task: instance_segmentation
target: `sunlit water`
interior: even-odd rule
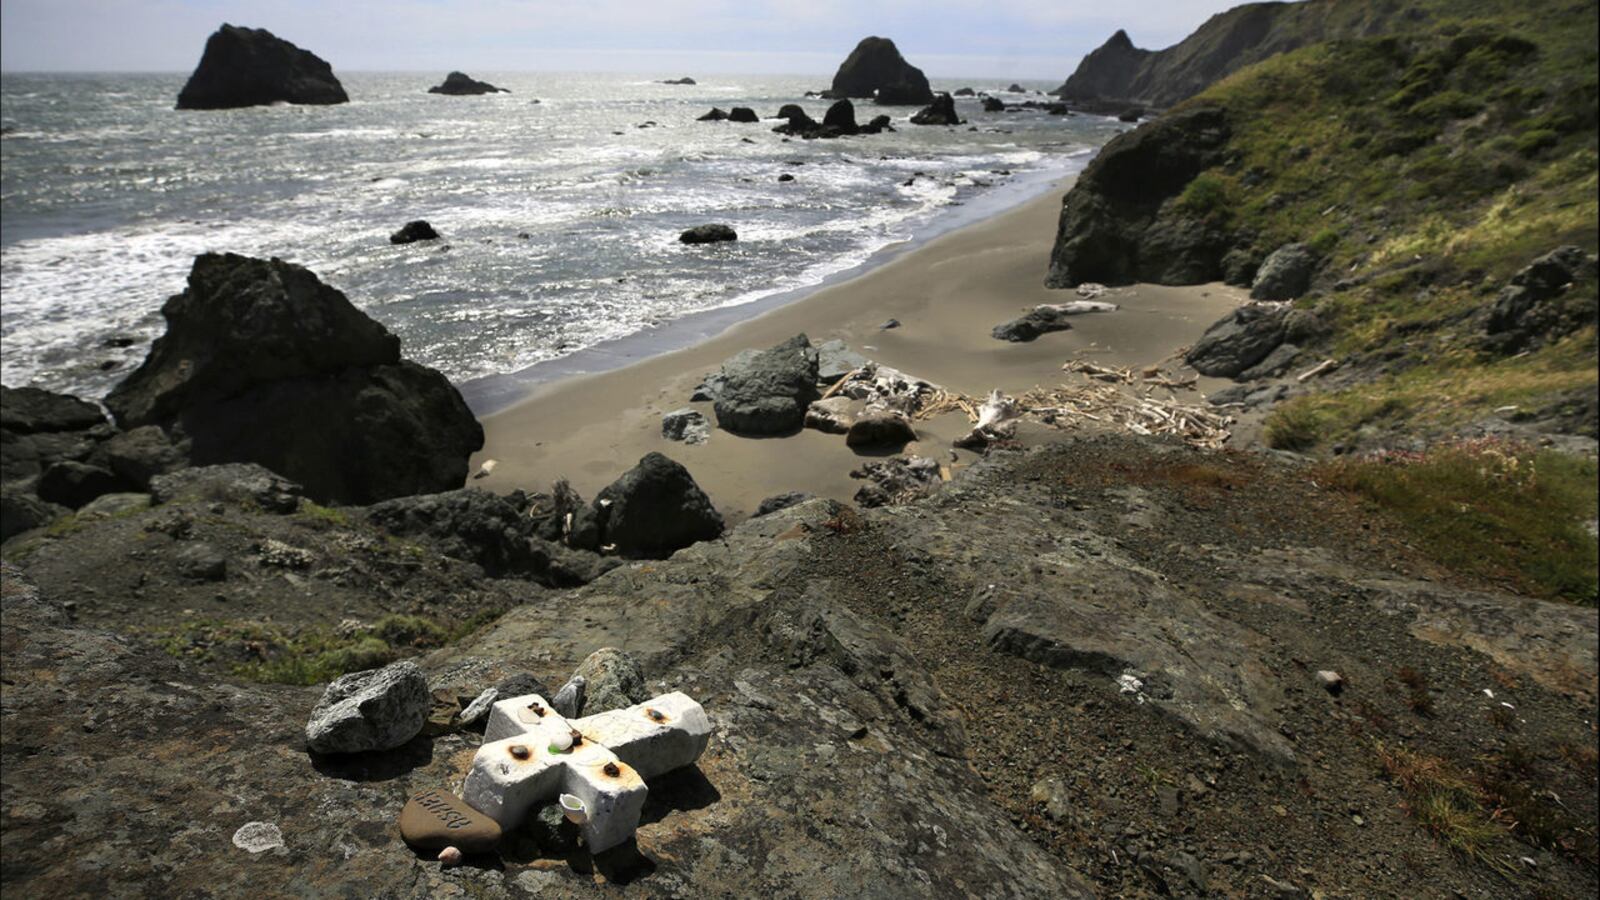
[[[911,108],[857,107],[858,120],[889,112],[898,132],[831,141],[784,141],[770,126],[696,122],[709,107],[750,106],[769,117],[785,102],[801,102],[820,120],[827,103],[800,97],[821,79],[710,76],[697,86],[665,86],[633,76],[474,73],[514,92],[480,97],[442,97],[423,92],[439,77],[416,74],[342,75],[352,103],[331,107],[280,106],[216,112],[180,112],[171,108],[183,75],[82,76],[7,75],[0,79],[0,319],[2,380],[100,396],[138,362],[163,326],[158,310],[166,297],[181,290],[194,255],[208,250],[281,257],[307,266],[402,338],[406,354],[461,381],[517,370],[701,310],[736,305],[817,283],[931,227],[978,195],[1035,172],[1071,170],[1119,128],[1106,119],[1027,112],[985,114],[975,100],[958,100],[959,111],[977,129],[910,126]],[[686,248],[675,240],[681,229],[706,222],[727,222],[739,232],[738,243]],[[396,247],[388,233],[417,217],[431,221],[444,240]],[[124,350],[106,344],[115,337],[138,338]]]

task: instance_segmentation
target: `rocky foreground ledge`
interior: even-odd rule
[[[862,513],[819,499],[763,516],[660,561],[627,562],[577,590],[550,590],[461,561],[479,536],[412,533],[387,571],[363,560],[375,549],[311,554],[298,566],[229,557],[256,584],[285,594],[327,583],[371,598],[366,617],[398,595],[426,599],[477,585],[482,603],[515,605],[490,626],[419,659],[435,704],[423,735],[389,753],[326,756],[308,753],[304,727],[321,688],[245,683],[127,623],[117,612],[185,540],[173,520],[240,533],[276,527],[317,548],[384,546],[398,540],[370,520],[269,512],[270,503],[204,490],[42,540],[62,547],[7,545],[4,585],[4,868],[8,891],[183,893],[248,883],[310,886],[318,894],[377,896],[577,896],[622,883],[649,896],[1073,896],[1145,894],[1275,896],[1501,896],[1504,876],[1439,844],[1404,811],[1408,798],[1381,763],[1400,751],[1463,766],[1512,756],[1548,808],[1587,822],[1596,816],[1592,774],[1567,759],[1594,747],[1596,612],[1444,583],[1340,498],[1314,489],[1297,466],[1247,454],[1202,453],[1145,439],[1103,438],[993,455],[928,500]],[[507,834],[496,855],[446,869],[403,845],[395,821],[410,793],[458,786],[481,738],[460,713],[486,687],[528,675],[554,686],[599,647],[615,647],[638,662],[650,694],[681,689],[703,704],[715,731],[698,765],[654,782],[635,843],[595,858],[534,823]],[[1525,889],[1577,897],[1594,889],[1593,869],[1501,830],[1492,852]],[[64,551],[76,541],[124,561],[125,584],[84,578]],[[205,610],[171,609],[178,621]]]

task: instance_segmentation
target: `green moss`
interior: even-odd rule
[[[1423,552],[1453,570],[1504,583],[1525,594],[1594,606],[1597,599],[1597,544],[1583,524],[1595,517],[1600,476],[1595,461],[1503,442],[1483,441],[1438,447],[1425,453],[1341,460],[1323,465],[1318,480],[1368,499],[1398,520]]]
[[[326,682],[343,674],[382,666],[401,658],[455,642],[498,616],[487,612],[450,628],[432,619],[413,615],[388,615],[361,629],[340,629],[322,625],[293,630],[271,623],[212,620],[195,621],[154,634],[157,644],[169,654],[194,661],[222,665],[232,674],[250,681],[306,685]]]
[[[1228,181],[1215,174],[1207,173],[1199,176],[1192,180],[1180,196],[1177,203],[1179,209],[1192,215],[1204,218],[1224,218],[1231,212],[1232,201]]]
[[[319,505],[308,500],[302,500],[296,514],[304,520],[321,525],[343,528],[350,525],[350,519],[343,510]]]

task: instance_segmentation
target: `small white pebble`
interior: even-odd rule
[[[461,850],[453,846],[449,846],[440,851],[437,859],[445,866],[451,866],[458,865],[462,862],[463,855]]]

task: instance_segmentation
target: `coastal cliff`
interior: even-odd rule
[[[1291,450],[1375,448],[1466,434],[1555,441],[1578,448],[1596,437],[1595,281],[1585,260],[1595,254],[1597,117],[1592,5],[1481,3],[1467,20],[1447,4],[1421,3],[1396,21],[1381,18],[1392,4],[1319,4],[1245,7],[1218,17],[1166,59],[1176,61],[1219,38],[1220,23],[1276,22],[1256,48],[1326,32],[1361,33],[1389,20],[1395,30],[1371,37],[1322,41],[1248,67],[1179,104],[1169,113],[1109,142],[1064,200],[1046,280],[1059,289],[1087,281],[1192,284],[1218,280],[1250,289],[1257,300],[1288,301],[1320,323],[1246,380],[1292,397],[1273,411],[1265,437],[1275,446]],[[1150,99],[1174,100],[1204,79],[1117,82],[1101,77],[1079,82]],[[1149,74],[1164,71],[1118,42],[1122,58]],[[1317,380],[1289,378],[1327,360]],[[1474,384],[1467,392],[1449,388],[1465,377]],[[1552,264],[1564,274],[1548,277],[1537,274]]]
[[[1166,108],[1191,97],[1230,74],[1277,55],[1326,40],[1389,33],[1424,16],[1423,12],[1398,4],[1309,0],[1302,2],[1273,2],[1244,4],[1213,16],[1191,35],[1172,47],[1157,51],[1136,48],[1126,31],[1118,30],[1107,42],[1086,56],[1061,86],[1050,92],[1075,105],[1097,108],[1137,105]]]

